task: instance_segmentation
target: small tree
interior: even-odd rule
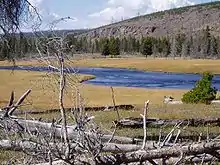
[[[216,98],[217,90],[211,86],[212,78],[213,80],[213,75],[207,72],[206,72],[204,73],[203,74],[202,79],[198,81],[193,89],[183,95],[182,101],[185,103],[201,103],[210,104],[212,100],[214,100]]]

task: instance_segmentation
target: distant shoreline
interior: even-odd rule
[[[114,68],[131,69],[141,71],[157,72],[170,73],[187,73],[200,74],[204,72],[210,72],[213,74],[220,74],[220,70],[219,63],[220,65],[220,60],[200,59],[168,59],[154,58],[156,59],[150,58],[135,57],[133,58],[88,58],[90,57],[83,59],[70,59],[70,61],[67,61],[68,66],[78,67],[82,67],[107,68]],[[44,63],[36,60],[32,60],[28,59],[30,60],[20,60],[16,61],[16,65],[19,66],[46,66]],[[11,66],[14,64],[7,61],[0,61],[0,66]]]

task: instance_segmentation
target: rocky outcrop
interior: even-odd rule
[[[200,5],[175,9],[170,10],[162,12],[159,12],[143,16],[136,17],[131,19],[109,25],[93,29],[80,35],[81,36],[92,38],[108,37],[112,36],[116,37],[133,36],[139,38],[142,36],[153,36],[157,37],[164,36],[168,36],[182,32],[185,33],[195,33],[209,26],[212,34],[216,35],[220,35],[220,2],[209,3],[204,5]]]

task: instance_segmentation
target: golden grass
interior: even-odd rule
[[[215,117],[220,115],[220,105],[212,105],[208,106],[204,105],[167,105],[163,104],[163,99],[164,95],[170,95],[179,101],[186,90],[155,89],[129,88],[125,87],[114,87],[115,94],[116,104],[132,104],[136,105],[137,109],[139,110],[143,107],[143,103],[147,100],[150,100],[150,105],[149,116],[159,118],[194,118],[199,117],[203,118],[208,117]],[[20,97],[27,89],[31,88],[32,92],[25,103],[31,105],[23,107],[23,109],[42,110],[50,109],[54,109],[58,108],[58,86],[57,81],[55,81],[58,77],[54,75],[46,75],[45,73],[41,72],[13,71],[15,72],[1,70],[0,73],[1,77],[0,86],[1,95],[0,96],[0,105],[4,107],[7,103],[11,90],[15,91],[16,98]],[[84,99],[86,106],[99,106],[112,105],[112,100],[110,87],[98,86],[83,84],[76,84],[78,85]],[[67,90],[67,94],[65,97],[65,107],[71,107],[75,104],[73,95],[71,94],[75,94],[73,88],[72,90],[70,85]],[[122,112],[125,116],[129,115],[138,117],[141,111],[136,111],[134,112]],[[105,118],[104,116],[109,112],[103,113],[97,113],[102,116],[101,119]],[[111,113],[107,115],[110,121],[111,119]],[[81,75],[79,79],[83,79],[85,77]]]
[[[150,100],[150,108],[148,113],[148,117],[171,119],[196,118],[204,118],[209,117],[211,118],[220,116],[220,105],[167,105],[163,104],[163,95],[170,95],[179,100],[186,91],[184,90],[156,89],[127,88],[125,87],[114,87],[116,102],[116,104],[134,104],[138,107],[136,111],[120,111],[121,117],[140,117],[141,109],[145,100]],[[15,72],[0,70],[1,79],[0,84],[0,106],[6,106],[11,91],[14,90],[17,98],[24,93],[27,89],[31,88],[32,90],[31,94],[25,102],[26,103],[31,105],[23,107],[23,109],[28,109],[41,110],[58,108],[58,99],[57,80],[57,75],[46,75],[45,73],[41,72],[13,71]],[[133,58],[131,59],[88,59],[78,60],[73,62],[75,66],[104,67],[109,67],[132,68],[143,70],[157,71],[194,73],[208,71],[215,73],[220,73],[220,65],[219,67],[220,60],[173,60],[147,59]],[[111,92],[110,87],[97,86],[77,83],[84,98],[84,100],[87,106],[95,106],[112,105]],[[111,128],[112,123],[117,117],[115,112],[87,112],[90,114],[95,116],[96,123],[100,125],[103,130]],[[123,136],[138,137],[143,135],[143,129],[119,129],[116,134]],[[68,86],[67,93],[65,100],[65,107],[71,107],[74,102],[74,98],[71,94],[71,86]],[[60,115],[57,113],[51,113],[53,114],[33,115],[33,117],[37,118],[41,117],[47,119],[56,118]],[[206,126],[205,127],[191,128],[187,129],[188,130],[196,131],[205,134],[207,130]],[[43,65],[35,61],[27,62],[21,61],[16,63],[22,65]],[[155,128],[148,128],[148,135],[159,134],[159,129]],[[84,80],[90,78],[90,76],[78,75],[77,77],[78,81]],[[220,127],[210,127],[210,132],[217,133],[215,132],[220,132]],[[8,159],[8,153],[0,153],[0,159]],[[0,63],[0,65],[11,65],[5,61]],[[168,133],[171,128],[169,128],[164,131]],[[73,81],[76,77],[69,76]],[[192,134],[188,132],[182,134]]]
[[[27,89],[32,89],[32,91],[25,103],[29,105],[30,106],[25,106],[24,109],[37,109],[42,110],[49,109],[58,108],[58,82],[59,80],[58,75],[54,74],[48,74],[41,72],[18,71],[13,71],[1,70],[0,73],[1,77],[0,86],[1,95],[0,93],[0,105],[4,107],[7,103],[9,99],[12,90],[13,91],[15,92],[16,99],[22,95]],[[75,83],[90,79],[90,78],[94,78],[94,76],[86,75],[75,75],[73,80],[74,82]],[[65,105],[70,106],[70,102],[68,100]]]
[[[5,105],[7,102],[10,95],[11,91],[15,91],[17,97],[21,96],[27,89],[31,88],[32,92],[28,98],[28,103],[33,103],[33,107],[28,106],[28,108],[41,110],[58,108],[57,100],[58,96],[58,86],[57,81],[54,81],[59,77],[52,75],[46,75],[46,73],[40,72],[14,71],[15,72],[1,70],[0,73],[1,77],[0,86],[1,95],[0,96],[0,105]],[[179,100],[184,92],[184,90],[154,89],[131,88],[121,87],[114,87],[115,94],[116,104],[143,104],[147,99],[151,100],[152,104],[162,104],[164,94],[165,95],[171,95]],[[87,106],[99,106],[112,105],[112,100],[110,87],[97,86],[93,85],[80,84],[79,88],[84,98],[84,100]],[[70,91],[75,90],[68,87],[67,90],[67,95],[65,103],[66,107],[71,107],[73,105],[74,101]],[[80,78],[83,79],[89,76],[84,76]]]
[[[204,60],[194,59],[190,60],[184,59],[154,59],[150,58],[150,59],[135,57],[137,58],[101,58],[93,59],[89,58],[85,59],[80,59],[74,60],[74,59],[69,62],[69,65],[79,66],[92,67],[109,67],[124,68],[128,68],[141,70],[150,71],[174,72],[193,73],[202,73],[206,71],[212,72],[214,74],[220,74],[220,65],[219,67],[220,60]],[[29,60],[31,61],[16,61],[17,65],[44,65],[44,64],[38,61],[34,60]],[[0,65],[10,65],[12,64],[6,61],[1,61]]]
[[[120,59],[87,59],[79,60],[75,62],[75,65],[81,66],[98,67],[110,67],[125,68],[129,68],[147,71],[173,72],[194,73],[202,73],[206,71],[207,71],[211,72],[215,74],[220,73],[220,65],[219,67],[220,60],[187,60],[179,59],[175,60],[171,59],[154,59],[134,58],[124,58]]]

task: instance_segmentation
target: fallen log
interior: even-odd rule
[[[62,138],[62,125],[58,125],[53,123],[49,123],[33,120],[27,120],[15,117],[2,117],[1,119],[0,117],[0,122],[3,126],[6,122],[8,128],[14,128],[18,130],[18,131],[25,132],[29,133],[29,132],[33,133],[38,132],[45,135],[49,135],[50,132],[53,132],[54,136],[58,138]],[[141,139],[124,137],[114,136],[112,140],[112,141],[116,143],[129,144],[136,144],[143,141]],[[71,125],[73,126],[67,126],[67,128],[68,138],[71,140],[75,139],[78,137],[77,126],[75,125]],[[108,142],[112,137],[112,135],[107,135],[105,134],[101,136],[102,143],[103,142]],[[92,138],[93,136],[92,134],[84,132],[87,134]]]
[[[0,149],[4,150],[19,151],[25,150],[26,151],[35,151],[37,147],[35,146],[38,145],[38,147],[44,148],[46,150],[48,149],[48,145],[49,145],[51,150],[54,150],[54,152],[58,152],[56,150],[56,146],[58,146],[58,148],[63,148],[61,147],[65,145],[61,144],[63,143],[57,144],[52,143],[48,144],[44,143],[45,144],[40,143],[21,140],[14,141],[6,140],[0,140]],[[101,152],[121,153],[123,153],[137,151],[141,149],[141,145],[129,144],[125,144],[107,143],[103,143],[102,146],[102,150]],[[150,141],[146,143],[146,147],[144,149],[146,150],[150,150],[155,149],[155,146],[153,141]],[[75,143],[71,143],[71,148],[76,148],[77,146],[77,144]]]
[[[200,126],[208,125],[209,124],[213,126],[220,126],[220,118],[210,119],[176,119],[172,120],[160,119],[152,119],[148,118],[147,120],[146,118],[146,123],[148,127],[161,127],[162,125],[171,126],[175,126],[177,122],[178,123],[182,123],[182,125],[186,125],[195,127]],[[119,127],[128,128],[142,128],[143,126],[143,120],[142,118],[138,118],[128,117],[130,118],[126,118],[119,120],[121,121],[115,121]]]
[[[220,150],[220,142],[211,142],[207,143],[203,142],[203,143],[184,145],[185,146],[180,146],[168,147],[159,149],[151,150],[145,151],[147,150],[141,150],[134,152],[115,154],[103,156],[99,156],[96,160],[98,165],[102,165],[119,164],[124,164],[136,162],[141,162],[149,160],[159,159],[163,158],[178,157],[182,155],[187,156],[193,155],[204,154],[204,153],[212,155],[212,153],[218,150]]]
[[[190,157],[186,157],[184,163],[188,164],[198,162],[196,163],[203,162],[211,161],[215,157],[211,154],[220,149],[220,142],[216,142],[204,143],[206,142],[195,144],[190,144],[186,145],[178,144],[172,147],[168,147],[166,146],[162,148],[155,149],[153,142],[148,142],[143,150],[140,151],[141,145],[135,145],[117,144],[111,143],[103,144],[102,152],[106,153],[107,152],[116,153],[115,155],[111,155],[107,156],[99,157],[97,159],[98,164],[114,164],[129,163],[155,159],[157,160],[165,157],[167,158],[172,157],[172,162],[177,161],[176,157],[181,156],[179,155],[183,154]],[[65,145],[62,144],[56,144],[50,143],[48,148],[48,144],[40,144],[40,143],[36,146],[37,143],[26,141],[22,141],[24,140],[18,141],[0,140],[0,147],[2,150],[21,151],[32,152],[36,152],[37,148],[41,150],[42,154],[47,153],[50,147],[50,151],[56,153],[57,151],[57,145],[59,149]],[[210,154],[202,159],[194,156],[200,153],[200,155],[205,153]],[[71,148],[77,148],[77,144],[71,144]],[[81,152],[76,149],[75,152]]]

